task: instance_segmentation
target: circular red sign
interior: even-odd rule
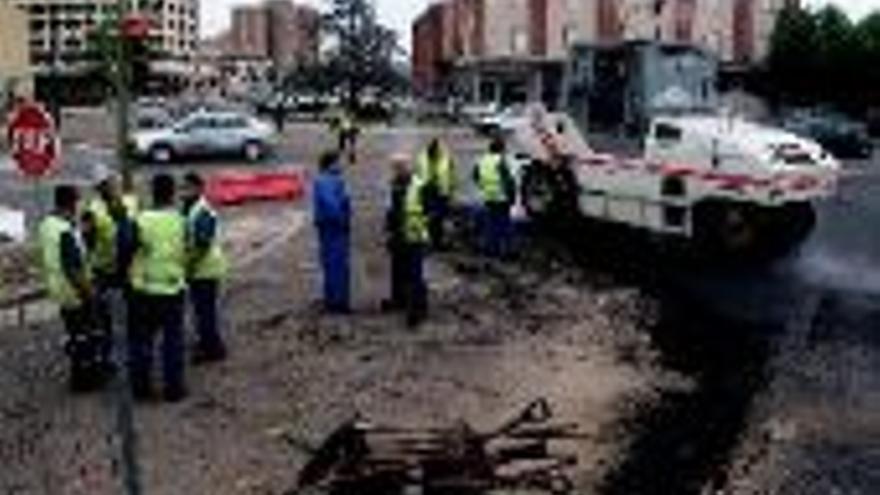
[[[149,35],[151,27],[151,22],[148,17],[140,13],[131,13],[121,20],[121,31],[126,38],[135,39],[141,39],[145,38]]]
[[[18,104],[14,109],[8,125],[7,134],[12,158],[21,172],[27,176],[38,177],[45,175],[56,167],[60,152],[60,147],[53,119],[40,105],[30,102]]]

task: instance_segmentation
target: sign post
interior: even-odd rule
[[[40,199],[40,189],[41,179],[52,172],[57,168],[60,157],[60,144],[54,120],[48,112],[40,105],[34,102],[19,102],[14,108],[10,117],[6,133],[13,162],[22,175],[33,181],[33,189],[34,207],[33,214],[35,221],[42,213],[42,205]]]

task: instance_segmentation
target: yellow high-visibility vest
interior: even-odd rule
[[[95,245],[89,254],[89,263],[95,271],[105,274],[111,274],[115,272],[116,266],[116,235],[117,231],[115,222],[108,205],[102,197],[95,197],[88,203],[87,210],[91,215],[95,223]]]
[[[78,291],[70,281],[63,267],[61,247],[61,240],[65,234],[72,233],[80,246],[81,252],[84,252],[81,239],[71,222],[59,216],[52,215],[44,219],[39,228],[39,239],[44,277],[50,298],[64,308],[73,308],[82,304]],[[84,275],[88,276],[88,271],[84,271]]]
[[[430,235],[428,227],[428,219],[424,207],[422,194],[425,182],[415,174],[410,180],[406,193],[404,208],[404,234],[407,243],[416,244],[427,244],[430,240]]]
[[[189,265],[190,269],[189,278],[196,280],[219,280],[224,278],[228,271],[228,263],[219,238],[219,231],[215,235],[211,245],[205,253],[197,250],[194,242],[196,222],[200,215],[205,214],[209,215],[216,220],[217,215],[204,198],[200,198],[190,210],[187,220],[187,232]]]
[[[481,158],[478,165],[478,187],[481,199],[485,203],[504,202],[508,200],[504,186],[501,172],[502,156],[497,154],[488,153]]]
[[[179,212],[174,210],[149,210],[138,215],[137,220],[139,246],[132,263],[131,272],[132,286],[138,291],[152,295],[178,295],[184,290],[186,274],[186,229],[185,220]]]
[[[424,151],[418,156],[417,171],[425,183],[434,184],[441,195],[445,197],[451,197],[454,191],[455,185],[455,180],[451,157],[445,148],[441,148],[440,157],[436,160],[430,160],[428,150]]]

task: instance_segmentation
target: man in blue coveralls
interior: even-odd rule
[[[321,262],[323,272],[324,306],[329,313],[346,313],[350,311],[350,272],[349,265],[351,209],[350,200],[339,163],[339,155],[334,152],[327,152],[320,159],[320,171],[313,184],[313,206],[314,224],[318,233]]]

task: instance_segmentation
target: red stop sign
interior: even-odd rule
[[[149,18],[143,14],[139,13],[132,13],[121,20],[121,31],[126,38],[133,39],[142,39],[148,37],[152,26]]]
[[[7,132],[11,155],[19,170],[27,176],[38,177],[45,175],[55,167],[59,158],[60,150],[58,138],[53,120],[49,114],[39,105],[31,102],[26,102],[16,106],[9,121]]]

